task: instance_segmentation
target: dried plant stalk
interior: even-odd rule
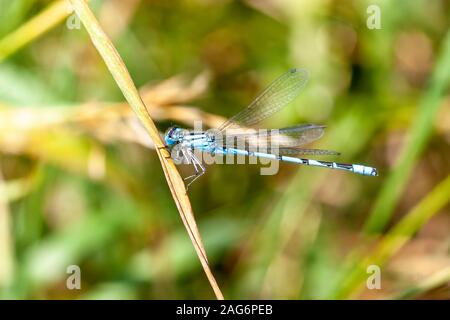
[[[158,131],[147,110],[136,88],[126,67],[117,51],[110,40],[104,32],[86,2],[82,0],[70,0],[72,6],[88,32],[94,45],[102,57],[126,99],[150,136],[154,144],[170,189],[181,217],[196,251],[205,272],[217,298],[223,300],[223,296],[213,275],[210,269],[207,258],[195,220],[190,202],[185,189],[184,183],[173,162],[170,158],[168,152],[165,148]]]

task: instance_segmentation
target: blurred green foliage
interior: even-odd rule
[[[208,69],[212,79],[206,95],[189,103],[211,113],[229,117],[243,108],[272,80],[292,66],[309,69],[311,78],[301,97],[263,125],[281,127],[303,122],[328,125],[319,147],[341,151],[341,162],[364,163],[378,168],[380,175],[377,179],[339,172],[281,164],[277,176],[261,176],[259,165],[216,165],[207,167],[207,174],[193,185],[189,194],[213,271],[226,298],[282,298],[286,299],[424,297],[450,298],[448,271],[424,290],[410,291],[423,281],[450,266],[450,221],[447,192],[437,185],[450,175],[450,90],[450,2],[442,1],[303,1],[159,0],[107,1],[93,0],[89,3],[115,44],[137,86],[155,84],[176,74],[195,75]],[[0,249],[0,297],[60,299],[209,298],[214,297],[176,210],[155,152],[132,143],[102,141],[84,132],[70,133],[61,128],[34,140],[32,153],[11,152],[0,143],[1,180],[0,217],[12,227],[0,229],[0,242],[10,243],[9,249]],[[37,108],[71,109],[86,102],[122,102],[123,97],[83,29],[69,29],[64,22],[0,62],[0,109]],[[400,235],[394,226],[406,215],[421,215],[407,228],[406,242],[382,260],[382,290],[360,290],[366,278],[367,257],[378,240]],[[49,1],[25,0],[13,1],[0,0],[0,40],[47,7]],[[78,264],[82,271],[82,290],[66,289],[66,267]],[[367,28],[367,7],[374,3],[380,6],[382,29]],[[99,149],[106,170],[100,179],[88,169],[97,158]],[[429,194],[439,196],[439,205],[413,210]],[[174,122],[170,119],[156,123],[162,132]],[[2,142],[12,138],[0,127]],[[190,168],[180,167],[185,176]]]

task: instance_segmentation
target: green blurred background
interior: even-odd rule
[[[314,146],[340,151],[342,156],[327,159],[378,167],[380,177],[364,177],[344,172],[282,164],[278,175],[262,176],[259,165],[213,165],[188,191],[213,272],[226,298],[309,299],[450,298],[450,148],[450,33],[450,1],[355,1],[324,0],[312,1],[278,0],[147,0],[108,1],[92,0],[90,5],[127,66],[161,132],[174,124],[187,126],[195,120],[204,120],[205,124],[220,123],[219,116],[228,117],[245,107],[268,83],[293,66],[310,70],[310,82],[297,100],[264,124],[268,127],[282,127],[306,122],[327,125],[326,135]],[[9,50],[16,39],[9,36],[53,2],[38,0],[0,1],[0,70],[0,298],[63,299],[197,299],[214,297],[171,196],[158,159],[83,27],[76,29],[77,19],[71,15],[36,39],[24,40],[21,48]],[[371,290],[366,288],[369,264],[381,267],[381,289]],[[66,289],[69,265],[81,267],[81,290]],[[381,29],[368,29],[367,20],[374,16],[371,3],[380,9]],[[179,167],[183,176],[189,175],[189,168]]]

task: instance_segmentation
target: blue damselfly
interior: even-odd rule
[[[249,156],[282,161],[304,165],[322,167],[349,171],[366,176],[378,176],[376,168],[355,164],[348,164],[302,158],[297,156],[304,155],[337,155],[337,152],[327,150],[299,148],[318,139],[324,134],[324,126],[311,124],[304,124],[286,128],[262,131],[248,130],[261,121],[280,110],[293,100],[304,88],[308,80],[308,72],[303,69],[291,69],[277,79],[268,87],[246,108],[228,120],[215,130],[201,131],[188,130],[178,127],[172,127],[167,130],[164,138],[167,145],[171,150],[176,149],[176,154],[188,164],[192,164],[196,173],[184,179],[189,181],[188,186],[199,177],[205,173],[205,167],[194,153],[196,150],[214,155],[234,155]],[[265,148],[262,152],[260,146]]]

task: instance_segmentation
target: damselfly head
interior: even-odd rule
[[[184,129],[174,126],[175,127],[170,127],[166,132],[164,138],[167,145],[168,146],[172,146],[180,142],[184,135]]]

